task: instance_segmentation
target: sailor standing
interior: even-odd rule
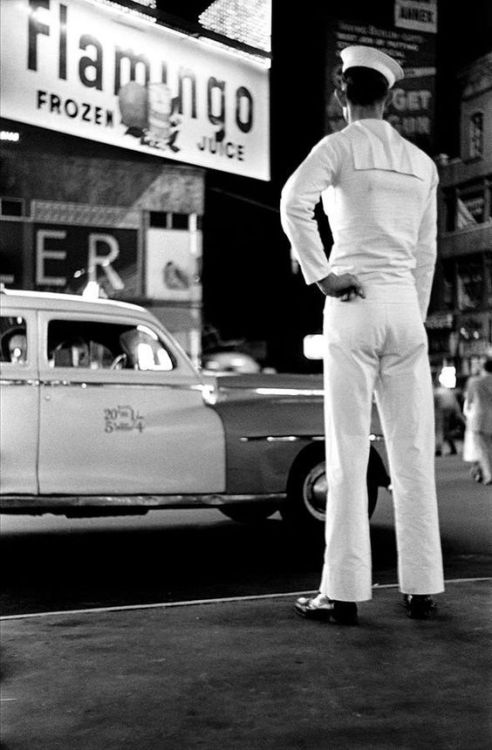
[[[409,617],[427,618],[436,606],[431,596],[444,590],[434,468],[434,417],[432,384],[424,322],[427,313],[436,258],[436,194],[438,179],[435,164],[424,152],[400,136],[383,117],[393,84],[404,76],[399,63],[378,49],[355,45],[341,51],[343,83],[339,96],[348,126],[323,138],[286,182],[281,196],[281,221],[308,284],[316,283],[326,297],[324,311],[324,362],[326,466],[329,495],[326,517],[326,547],[319,595],[298,600],[295,607],[299,614],[350,624],[357,623],[357,602],[372,598],[371,556],[366,482],[372,398],[376,396],[386,442],[392,479],[398,556],[399,582]],[[334,241],[328,262],[324,252],[313,211],[321,196]]]

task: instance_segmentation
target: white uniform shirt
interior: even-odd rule
[[[438,177],[435,164],[423,151],[405,139],[386,121],[372,118],[356,121],[339,132],[328,135],[318,143],[285,184],[281,199],[281,222],[307,283],[319,281],[330,273],[355,273],[363,284],[415,284],[423,320],[427,314],[436,257],[436,192]],[[328,263],[319,234],[313,211],[321,196],[334,240]]]

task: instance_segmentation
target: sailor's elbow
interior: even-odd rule
[[[280,204],[280,210],[283,215],[290,218],[294,218],[299,215],[300,211],[302,211],[302,207],[301,203],[293,192],[287,188],[284,188],[281,193]]]
[[[286,185],[281,189],[280,200],[280,206],[284,211],[288,210],[290,203],[292,199],[292,194],[287,185]]]

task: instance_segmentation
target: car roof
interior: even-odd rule
[[[7,306],[14,306],[18,308],[94,312],[128,312],[149,314],[145,308],[134,304],[114,300],[102,299],[90,299],[74,294],[68,294],[0,288],[0,308]]]

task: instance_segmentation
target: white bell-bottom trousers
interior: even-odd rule
[[[427,338],[413,286],[367,287],[366,298],[344,302],[337,298],[327,297],[324,312],[325,355],[324,359],[325,427],[328,498],[326,520],[326,545],[320,591],[333,599],[344,601],[364,601],[372,598],[372,572],[366,477],[370,445],[369,440],[372,404],[375,393],[387,450],[393,493],[400,591],[407,594],[434,594],[443,591],[444,587],[434,468],[435,440],[432,382],[427,350]]]

